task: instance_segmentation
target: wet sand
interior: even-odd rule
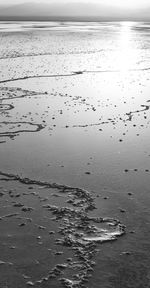
[[[149,32],[144,23],[112,23],[90,24],[92,26],[67,24],[63,27],[57,23],[56,27],[40,26],[40,28],[29,23],[28,29],[24,27],[13,31],[0,32],[0,60],[1,66],[0,79],[0,202],[0,286],[13,288],[34,287],[119,288],[148,288],[150,284],[149,243],[150,205],[149,187],[150,165],[149,136],[150,89],[149,46]]]

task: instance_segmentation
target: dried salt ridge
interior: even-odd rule
[[[37,78],[48,78],[65,77],[69,77],[81,75],[87,73],[95,74],[98,73],[120,73],[120,70],[95,70],[87,71],[89,70],[84,70],[82,71],[76,71],[65,74],[56,74],[40,75],[33,75],[21,77],[8,79],[2,80],[0,82],[1,84],[11,82],[22,80],[32,79]],[[134,72],[142,71],[146,71],[150,70],[150,67],[145,67],[138,69],[130,69],[127,71]]]
[[[45,128],[45,126],[41,124],[38,124],[27,121],[2,121],[4,122],[0,122],[0,137],[6,137],[13,138],[21,133],[30,132],[38,132],[43,129]],[[29,96],[35,96],[40,94],[38,93],[33,91],[24,90],[20,88],[10,87],[0,87],[0,101],[2,102],[6,100],[11,100],[17,98],[23,98]],[[12,104],[6,103],[7,104],[0,103],[0,113],[7,113],[4,111],[8,111],[11,110],[15,108]],[[1,143],[5,143],[5,140],[4,142],[2,141]],[[41,94],[46,94],[44,93],[39,93]]]
[[[110,218],[92,217],[89,216],[89,212],[96,209],[94,199],[90,193],[83,189],[54,183],[38,181],[27,178],[22,178],[17,175],[0,172],[1,177],[2,175],[1,181],[17,181],[23,184],[39,186],[42,188],[50,188],[57,189],[62,195],[67,194],[69,199],[67,202],[72,207],[60,207],[49,204],[42,205],[43,209],[51,212],[54,217],[53,220],[60,224],[57,232],[60,236],[60,238],[55,239],[56,245],[61,247],[65,247],[72,251],[73,257],[69,259],[67,258],[63,264],[56,264],[54,268],[50,271],[46,278],[43,278],[34,282],[30,281],[26,283],[29,286],[33,286],[37,284],[40,284],[46,280],[51,286],[54,280],[60,281],[63,287],[76,288],[86,287],[85,284],[92,275],[93,269],[96,264],[93,259],[98,251],[98,245],[108,241],[112,241],[117,240],[118,237],[125,234],[125,227],[119,220]],[[50,231],[51,235],[54,231]],[[6,216],[10,218],[10,215]]]
[[[130,113],[126,113],[126,114],[128,117],[128,119],[126,120],[131,121],[134,114],[139,113],[146,111],[150,109],[150,105],[141,105],[141,107],[146,107],[144,108],[139,110],[128,112]],[[149,102],[149,101],[150,100],[146,101]]]
[[[26,90],[18,87],[2,87],[1,85],[0,90],[0,99],[1,101],[6,100],[8,100],[16,98],[23,98],[28,96],[32,97],[30,96],[42,95],[46,93],[41,93],[40,91],[40,93],[33,91]]]
[[[32,79],[37,78],[49,78],[64,77],[69,77],[79,75],[84,73],[79,71],[75,72],[74,72],[66,74],[59,74],[43,75],[34,75],[26,76],[22,77],[14,78],[3,80],[0,81],[1,84],[11,82],[22,80]]]
[[[120,117],[120,121],[121,120],[124,122],[128,121],[132,121],[133,115],[135,114],[144,112],[150,109],[150,105],[149,105],[144,104],[140,106],[145,108],[134,111],[131,111],[125,114],[125,116],[129,117],[126,119],[121,119]],[[74,125],[71,127],[76,128],[85,128],[90,127],[99,126],[112,123],[113,125],[115,124],[115,120],[109,118],[108,120],[110,121],[105,121],[96,123],[86,124],[82,125],[82,124],[78,125]],[[150,102],[150,100],[147,100],[147,102]],[[93,109],[94,111],[94,108]]]
[[[11,137],[9,138],[16,136],[21,133],[28,132],[37,132],[43,129],[45,127],[41,125],[43,124],[36,124],[29,122],[12,122],[2,121],[4,122],[0,122],[0,131],[3,130],[5,131],[1,132],[0,133],[0,137]],[[8,132],[6,129],[7,126]],[[35,127],[35,129],[32,128]],[[11,128],[11,132],[10,130]]]
[[[5,111],[14,109],[14,106],[10,104],[0,104],[0,111]]]
[[[30,53],[25,54],[27,53],[19,54],[16,55],[15,53],[10,56],[9,54],[3,55],[5,56],[0,57],[1,61],[3,59],[13,59],[29,57],[34,57],[32,56],[37,57],[42,56],[59,55],[66,55],[66,52],[60,52],[60,51],[57,53],[53,53],[55,52],[49,53],[51,52],[47,52],[39,53],[41,52],[35,53],[36,52],[32,53],[28,54]],[[71,55],[86,54],[95,54],[99,52],[101,52],[104,50],[102,49],[98,49],[96,50],[89,50],[85,52],[86,51],[76,51],[70,52],[72,51],[68,52],[67,50],[67,55]],[[38,27],[33,27],[32,25],[32,28],[36,28]],[[82,70],[81,72],[83,73]]]

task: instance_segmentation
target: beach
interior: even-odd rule
[[[150,214],[149,206],[150,202],[149,184],[150,174],[150,143],[149,138],[150,112],[150,83],[149,46],[150,24],[146,22],[37,22],[0,22],[0,173],[0,193],[1,201],[0,208],[0,287],[5,288],[43,287],[94,288],[148,288],[150,284],[149,260],[150,252],[149,236]]]

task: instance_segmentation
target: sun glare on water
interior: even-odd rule
[[[119,37],[119,41],[118,45],[119,45],[118,49],[119,49],[117,57],[117,64],[116,62],[119,71],[122,73],[127,73],[135,68],[136,66],[138,56],[137,52],[138,53],[137,49],[135,49],[133,36],[132,25],[135,25],[131,22],[123,22],[122,25],[121,29],[121,33]]]

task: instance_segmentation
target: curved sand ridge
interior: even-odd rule
[[[38,124],[27,121],[3,121],[1,122],[0,123],[0,137],[8,137],[12,138],[15,136],[16,136],[21,133],[30,132],[37,132],[43,129],[45,127],[41,124]],[[35,96],[40,94],[38,93],[33,91],[24,90],[20,88],[12,87],[0,87],[0,98],[1,102],[5,101],[6,100],[11,100],[17,98],[23,98],[29,96]],[[10,104],[5,104],[1,103],[0,106],[0,112],[3,113],[6,111],[7,111],[11,110],[15,108],[14,105]],[[44,93],[39,93],[41,94],[46,94]],[[5,142],[0,142],[3,143]]]
[[[101,73],[121,73],[121,70],[88,70],[85,70],[81,71],[75,71],[65,74],[57,74],[39,75],[32,75],[21,77],[14,78],[2,80],[0,82],[1,84],[11,82],[23,80],[38,78],[51,78],[64,77],[68,77],[75,76],[88,73],[92,74]],[[130,69],[127,71],[132,72],[145,71],[149,71],[150,69],[150,67],[143,67],[145,68],[134,69]]]
[[[13,137],[21,133],[30,132],[37,132],[43,129],[45,127],[40,124],[36,124],[29,122],[11,122],[13,121],[8,122],[6,121],[2,121],[4,122],[0,122],[0,137]],[[35,129],[32,128],[35,127]],[[5,129],[7,128],[8,130]]]
[[[0,174],[1,178],[0,181],[7,181],[9,184],[15,181],[27,186],[29,190],[36,187],[40,189],[54,189],[56,194],[56,189],[64,198],[65,194],[69,200],[65,201],[69,204],[63,207],[52,205],[51,202],[42,205],[42,209],[53,215],[53,221],[56,221],[56,228],[59,223],[59,228],[55,231],[55,235],[60,235],[60,238],[55,238],[55,243],[63,249],[65,248],[72,252],[73,256],[69,261],[67,258],[63,264],[56,264],[49,272],[46,278],[34,281],[29,281],[25,284],[32,286],[39,284],[45,281],[49,281],[50,287],[56,281],[60,281],[64,287],[73,288],[78,288],[85,287],[85,283],[88,281],[89,273],[92,273],[96,264],[93,259],[98,251],[97,249],[98,245],[108,241],[115,241],[121,236],[125,234],[125,227],[118,219],[97,217],[91,217],[88,213],[96,208],[94,198],[91,193],[81,188],[68,186],[69,185],[63,185],[56,183],[46,182],[34,180],[27,178],[23,178],[18,175],[6,173],[1,171]],[[25,213],[29,211],[32,214],[33,207],[27,207],[17,201],[14,205],[20,209]],[[1,220],[12,217],[18,217],[17,210],[15,213],[2,216]],[[44,229],[46,228],[40,225],[40,229]],[[36,192],[31,192],[36,197]],[[11,194],[13,196],[12,191]]]

